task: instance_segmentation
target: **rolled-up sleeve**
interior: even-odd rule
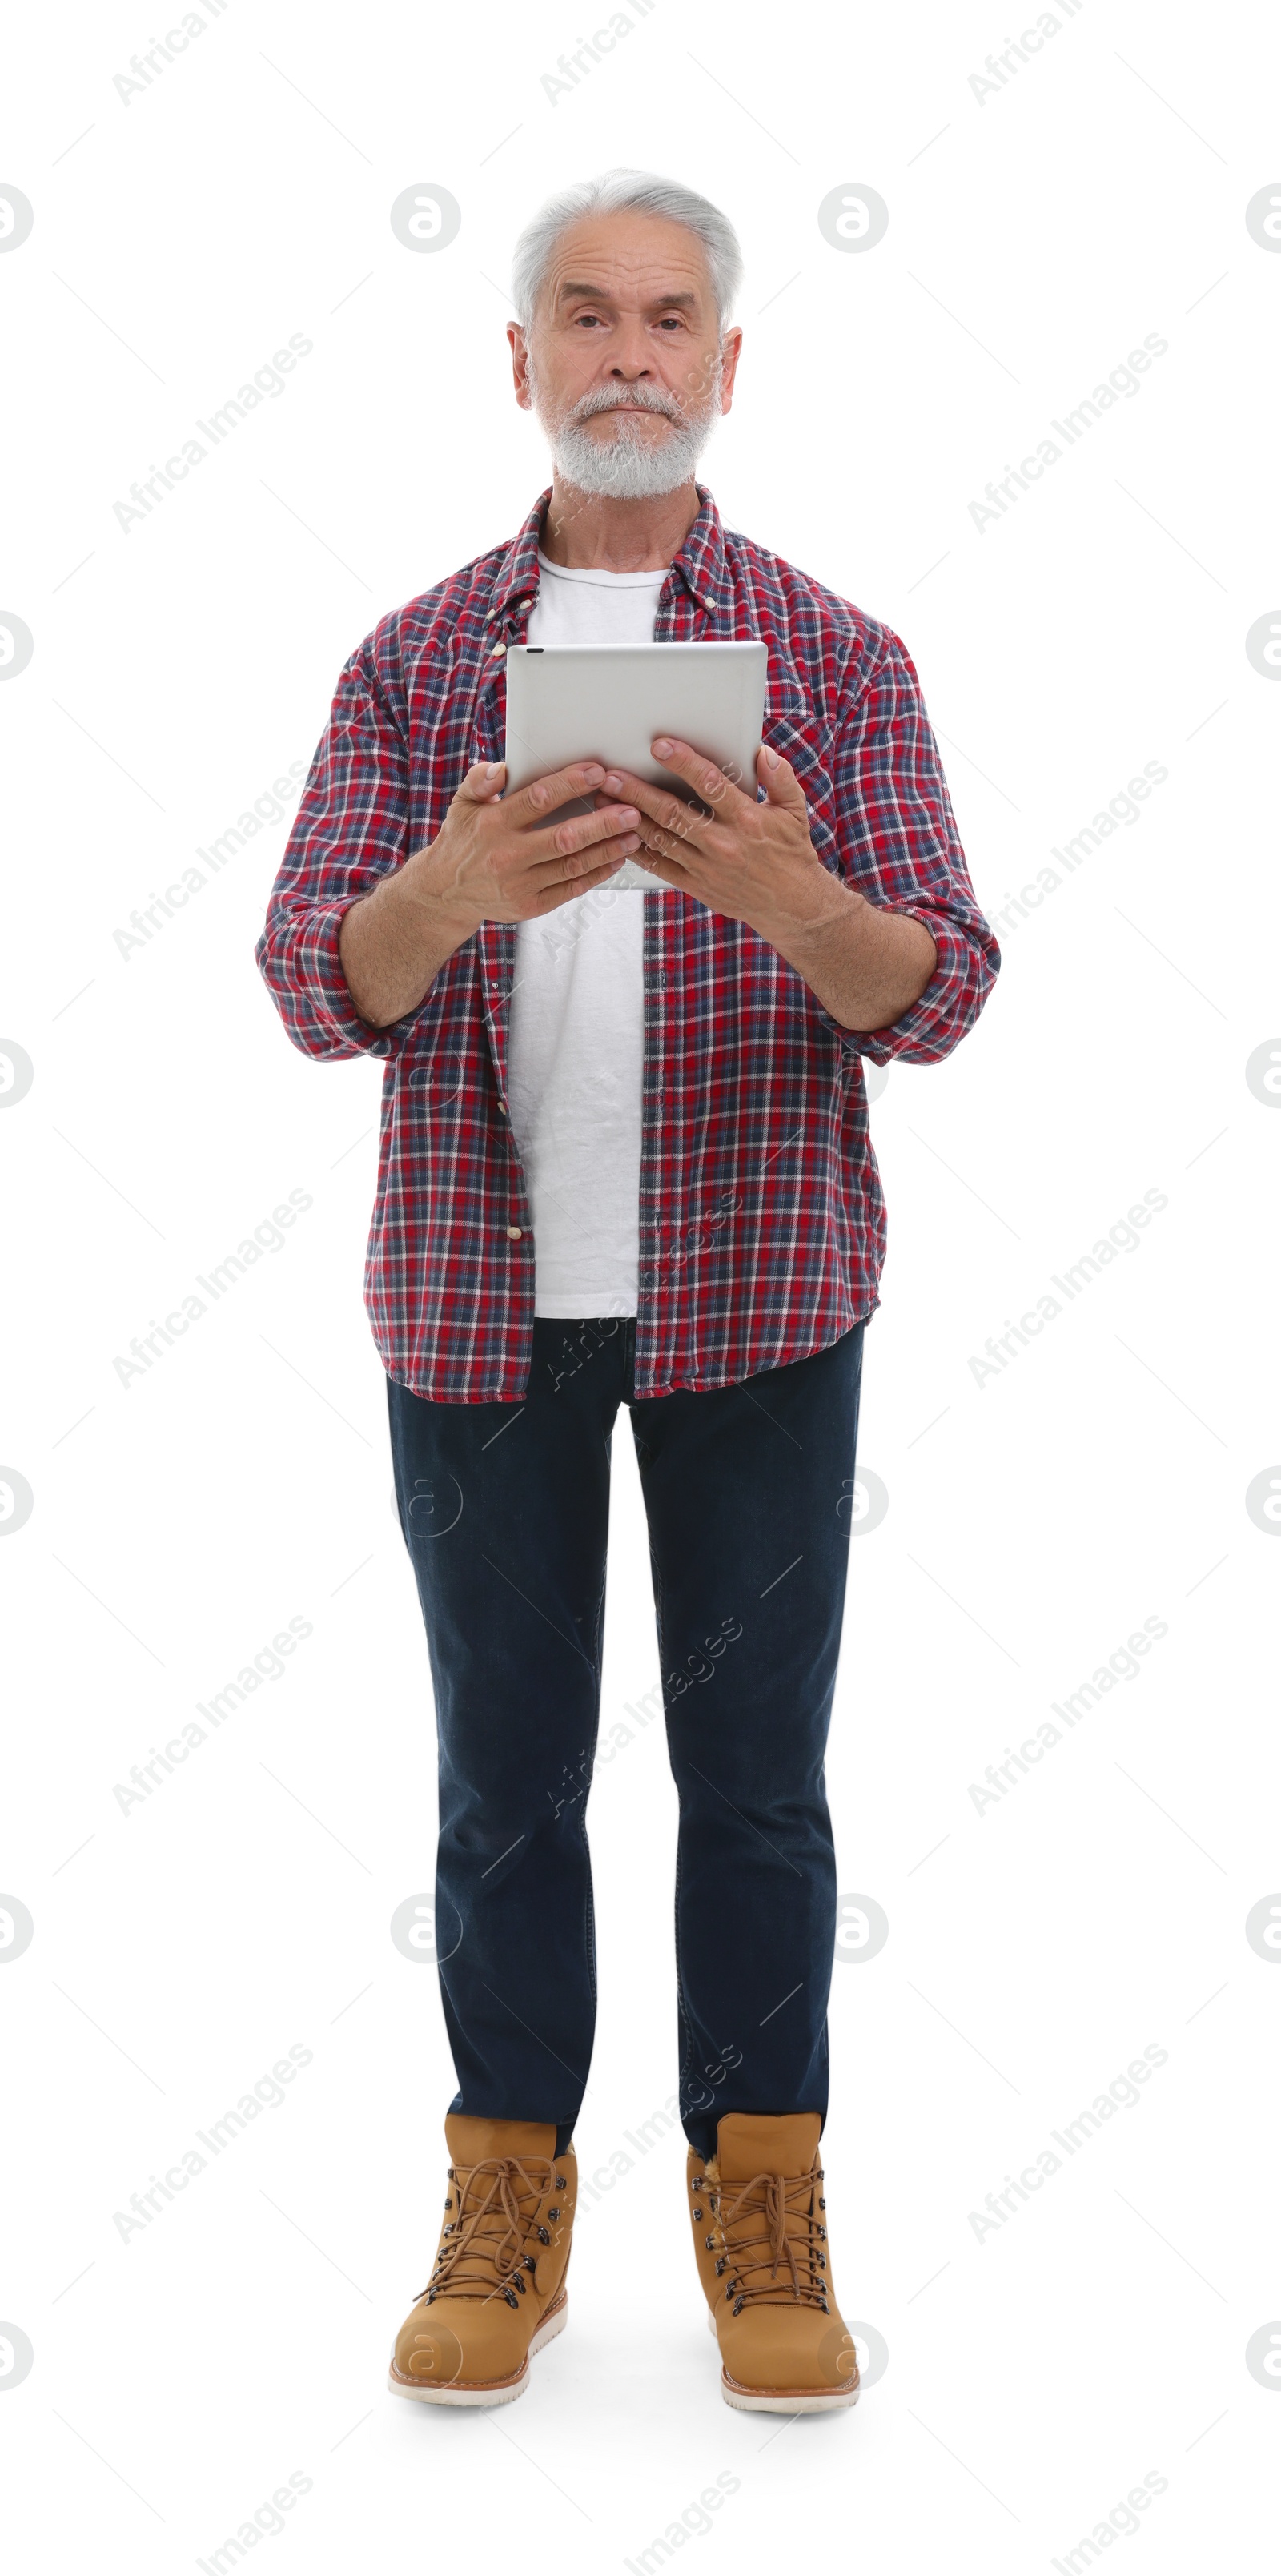
[[[328,725],[315,754],[255,948],[255,958],[290,1037],[303,1052],[318,1058],[394,1055],[412,1026],[413,1014],[389,1028],[375,1028],[357,1014],[340,961],[339,941],[344,914],[409,856],[408,751],[402,728],[379,681],[368,638],[341,673]]]
[[[975,899],[937,747],[913,664],[898,637],[883,629],[884,647],[841,723],[835,766],[839,864],[842,878],[876,907],[914,916],[928,928],[937,950],[935,970],[920,997],[891,1026],[868,1032],[845,1029],[814,996],[818,1017],[849,1049],[884,1065],[897,1058],[924,1063],[946,1058],[974,1024],[1000,971],[1000,948]]]

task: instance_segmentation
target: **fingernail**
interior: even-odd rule
[[[603,782],[612,792],[621,788],[622,782],[621,774],[613,771],[607,773]]]
[[[661,758],[671,752],[673,745],[669,739],[660,737],[655,739],[652,744],[652,749],[656,756]]]
[[[776,769],[779,764],[779,755],[771,749],[766,748],[766,756],[767,764],[770,769]]]
[[[635,833],[629,833],[624,836],[621,843],[621,847],[626,853],[631,853],[640,847],[639,835]]]
[[[501,762],[492,762],[487,764],[485,774],[487,778],[492,779],[499,775],[505,764]]]
[[[640,818],[638,810],[633,807],[626,806],[619,809],[618,820],[624,825],[636,824]]]

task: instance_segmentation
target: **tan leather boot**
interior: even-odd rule
[[[446,2405],[502,2404],[518,2398],[528,2385],[530,2356],[562,2330],[567,2318],[566,2276],[576,2198],[577,2170],[573,2146],[556,2158],[554,2124],[494,2120],[451,2114],[444,2123],[450,2160],[444,2222],[431,2280],[399,2332],[391,2361],[389,2387],[409,2398]]]
[[[689,2149],[687,2175],[696,2258],[722,2360],[722,2393],[727,2403],[740,2409],[794,2413],[846,2408],[858,2400],[859,2374],[853,2337],[839,2315],[833,2290],[819,2145],[821,2122],[817,2113],[774,2117],[733,2113],[718,2121],[717,2154],[709,2163]]]

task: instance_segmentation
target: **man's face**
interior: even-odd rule
[[[701,242],[685,227],[642,212],[586,218],[567,229],[556,245],[529,339],[517,325],[508,326],[518,403],[537,412],[562,479],[589,493],[621,498],[654,497],[688,482],[716,419],[730,408],[741,334],[735,327],[719,340],[711,279]]]

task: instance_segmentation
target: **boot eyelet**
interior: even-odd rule
[[[715,2251],[715,2239],[714,2234],[710,2233],[705,2237],[705,2247],[707,2251]]]
[[[559,2220],[562,2214],[559,2208],[549,2208],[547,2215],[550,2221],[555,2222]]]
[[[567,2189],[567,2183],[564,2177],[558,2175],[554,2177],[554,2183],[556,2191],[563,2191]]]
[[[540,2241],[544,2246],[549,2245],[551,2241],[549,2232],[545,2227],[539,2226],[537,2232]]]
[[[692,2214],[695,2221],[701,2221],[705,2214],[704,2210],[700,2207],[695,2207]]]

